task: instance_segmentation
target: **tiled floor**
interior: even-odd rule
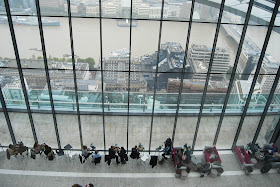
[[[246,176],[240,167],[234,155],[229,152],[220,155],[222,160],[225,171],[220,177],[214,178],[207,176],[203,178],[199,178],[199,173],[191,172],[186,180],[177,179],[171,162],[166,162],[162,165],[157,165],[154,169],[149,165],[147,161],[145,165],[131,159],[126,165],[117,165],[115,161],[109,166],[102,160],[100,164],[95,165],[88,160],[83,165],[75,155],[72,159],[68,159],[66,156],[58,157],[53,161],[46,160],[44,156],[37,156],[35,160],[25,156],[12,157],[9,161],[4,157],[0,157],[0,186],[20,186],[24,187],[41,186],[71,186],[75,183],[79,183],[84,186],[88,183],[92,182],[96,186],[104,187],[125,186],[143,186],[147,187],[160,186],[231,186],[279,186],[280,182],[280,177],[276,170],[272,170],[267,174],[260,174],[259,170],[255,170],[250,176]],[[202,156],[201,153],[195,153],[197,154]]]

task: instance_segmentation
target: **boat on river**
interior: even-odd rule
[[[29,17],[17,16],[12,18],[14,26],[15,25],[23,25],[34,26],[38,26],[38,21],[37,17]],[[60,22],[59,21],[55,21],[42,18],[42,25],[45,26],[60,26]],[[8,24],[8,21],[7,16],[0,16],[0,23]]]
[[[117,25],[120,27],[130,27],[130,20],[128,19],[124,19],[126,20],[120,19],[122,20],[117,20]],[[132,20],[132,24],[131,25],[132,27],[136,27],[137,25],[137,20]]]

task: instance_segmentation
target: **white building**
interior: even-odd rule
[[[260,70],[260,74],[258,77],[257,81],[260,85],[262,94],[269,94],[270,92],[276,76],[277,71],[279,67],[280,63],[276,61],[273,57],[268,55],[267,57],[266,55],[263,61],[262,66]],[[279,82],[275,92],[278,93],[280,92],[279,88],[280,88]],[[250,73],[254,74],[256,69],[256,66],[255,69]],[[251,75],[250,78],[251,80],[253,77],[253,75]],[[274,74],[276,75],[271,75]]]
[[[21,83],[19,79],[14,79],[14,81],[10,83],[6,84],[2,90],[3,90],[3,95],[5,99],[6,102],[11,103],[13,102],[8,100],[16,100],[23,101],[24,99],[24,95],[22,89]],[[25,85],[27,90],[28,90],[28,86],[25,79],[24,78]]]
[[[156,7],[150,7],[149,14],[149,18],[151,18],[160,19],[161,17],[161,8],[163,7],[159,6],[154,6]],[[163,18],[168,18],[168,13],[169,9],[168,7],[164,7],[163,16]]]
[[[193,43],[189,51],[190,64],[191,64],[193,71],[195,76],[199,76],[198,77],[194,77],[194,79],[205,79],[206,75],[200,74],[195,74],[198,73],[206,73],[208,69],[211,55],[212,49],[203,45],[195,45]],[[218,78],[223,78],[227,72],[229,67],[230,57],[229,53],[226,49],[222,48],[216,48],[215,52],[212,66],[211,73],[218,73],[214,75],[211,75],[211,78],[215,77]]]

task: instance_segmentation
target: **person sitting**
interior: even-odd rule
[[[191,152],[190,147],[186,147],[185,150],[184,154],[185,156],[185,162],[188,164],[190,162],[191,158]]]
[[[121,159],[121,163],[124,164],[126,163],[126,160],[127,156],[126,151],[123,146],[122,148],[121,146],[121,149],[119,155]]]
[[[44,153],[46,156],[51,152],[51,147],[49,147],[49,146],[45,144],[43,147]]]
[[[93,161],[95,164],[96,165],[98,163],[100,163],[101,157],[101,155],[100,155],[98,150],[95,150],[92,154]]]
[[[41,154],[42,152],[42,145],[37,143],[38,142],[36,142],[33,147],[34,153],[37,154]]]
[[[47,157],[49,161],[50,160],[53,160],[55,155],[52,149],[52,148],[45,144],[43,147],[44,153]]]
[[[8,149],[6,151],[7,155],[7,159],[11,159],[10,158],[11,155],[15,155],[15,156],[19,153],[14,146],[15,145],[10,144],[8,147]]]
[[[116,159],[117,164],[119,164],[120,163],[118,159],[118,156],[115,154],[118,152],[118,148],[113,146],[112,145],[110,149],[109,147],[109,155],[110,159]]]
[[[171,149],[172,143],[172,142],[170,138],[169,138],[164,142],[165,144],[165,148],[170,147]]]
[[[140,155],[138,148],[137,149],[137,145],[134,145],[136,146],[132,148],[132,151],[130,157],[133,159],[137,158],[138,160]]]
[[[82,148],[82,156],[86,157],[84,158],[87,159],[91,154],[91,153],[87,147],[88,146],[83,145]]]

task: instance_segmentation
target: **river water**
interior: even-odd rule
[[[72,18],[73,31],[74,51],[76,55],[82,58],[90,57],[94,58],[96,62],[100,59],[100,40],[99,19],[79,18]],[[138,21],[137,27],[132,27],[132,57],[139,56],[146,54],[151,54],[157,50],[158,46],[160,21]],[[64,54],[71,54],[69,30],[69,23],[67,18],[47,18],[60,21],[60,26],[43,26],[46,48],[47,56],[62,58]],[[105,20],[102,21],[102,36],[103,56],[108,57],[111,51],[123,48],[129,49],[129,27],[118,27],[116,20]],[[19,52],[21,58],[29,58],[42,56],[42,52],[31,50],[33,48],[41,48],[39,29],[35,26],[28,26],[14,25]],[[179,42],[185,49],[188,27],[188,23],[174,22],[163,22],[162,29],[161,43],[170,42]],[[213,43],[216,26],[216,24],[204,24],[193,23],[192,28],[190,44],[202,44],[211,47]],[[0,29],[1,33],[0,38],[0,57],[14,58],[14,54],[10,34],[9,29],[7,24],[0,24]],[[261,48],[264,40],[267,29],[266,27],[248,26],[247,36]],[[231,56],[231,66],[234,62],[234,58],[236,53],[237,47],[232,41],[228,39],[227,34],[221,29],[218,40],[217,47],[227,48]],[[280,62],[280,54],[277,49],[280,43],[280,34],[273,32],[268,47],[267,52]],[[241,31],[243,26],[235,26]]]

